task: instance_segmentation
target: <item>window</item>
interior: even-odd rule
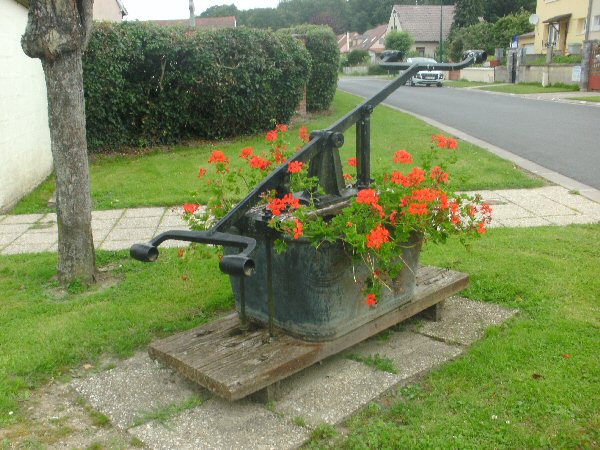
[[[550,25],[549,23],[548,36],[548,46],[555,46],[559,40],[559,24],[555,23],[551,23]]]
[[[419,55],[419,56],[423,57],[425,54],[425,47],[416,47],[416,51]]]
[[[594,15],[592,22],[592,26],[591,31],[599,31],[600,29],[600,15],[596,15],[595,17]]]

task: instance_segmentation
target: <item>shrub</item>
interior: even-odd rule
[[[290,34],[304,36],[306,40],[306,48],[310,54],[312,68],[307,88],[307,109],[310,111],[316,111],[325,110],[329,108],[333,100],[337,86],[338,72],[340,56],[336,37],[332,30],[328,26],[306,25],[302,25],[297,27],[279,30],[280,34]]]
[[[355,66],[360,65],[368,61],[369,57],[369,53],[365,50],[355,49],[348,53],[347,57],[347,61],[349,66]]]
[[[244,29],[192,30],[185,27],[173,27],[161,28],[152,24],[136,22],[126,22],[117,24],[102,23],[96,24],[84,59],[84,81],[86,104],[88,147],[92,152],[102,149],[176,142],[188,138],[218,138],[267,130],[275,124],[289,121],[302,97],[310,69],[310,60],[307,50],[290,36],[277,35],[268,31]]]
[[[385,38],[385,50],[394,50],[401,51],[403,54],[407,54],[414,42],[414,40],[410,34],[406,32],[390,31]]]

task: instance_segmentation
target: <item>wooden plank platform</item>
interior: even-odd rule
[[[386,314],[333,341],[319,342],[308,342],[280,333],[274,339],[270,339],[267,328],[252,328],[243,334],[240,330],[237,314],[233,314],[217,321],[174,335],[151,344],[148,351],[151,357],[165,363],[190,380],[208,389],[217,395],[229,400],[236,400],[261,390],[319,361],[356,344],[420,312],[428,309],[468,286],[469,280],[468,274],[426,266],[420,268],[417,274],[417,286],[413,300]]]

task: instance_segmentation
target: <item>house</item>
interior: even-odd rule
[[[32,190],[52,172],[52,161],[48,120],[46,85],[41,63],[39,59],[32,59],[25,55],[21,47],[21,39],[28,21],[27,0],[0,0],[0,59],[1,63],[0,78],[0,212],[8,210],[24,195]]]
[[[349,32],[338,36],[338,44],[341,54],[347,53],[353,50],[364,50],[368,52],[373,61],[376,57],[376,56],[385,50],[385,36],[388,28],[387,24],[383,24],[372,29],[366,31],[362,34],[355,32]]]
[[[219,28],[236,28],[237,24],[235,16],[228,16],[224,17],[195,17],[195,27],[200,28],[212,29]],[[189,25],[189,19],[175,19],[173,20],[153,20],[149,21],[161,26],[167,26],[180,25],[188,27]]]
[[[21,38],[27,25],[29,0],[0,0],[0,59],[1,63],[0,78],[0,213],[9,210],[18,200],[31,191],[51,173],[53,165],[48,120],[47,97],[45,78],[40,60],[27,57],[21,47]],[[94,0],[94,19],[120,21],[127,12],[121,0]]]
[[[440,26],[443,41],[447,39],[453,21],[455,8],[454,5],[441,6],[429,5],[394,5],[392,10],[387,28],[387,32],[392,31],[400,31],[409,33],[415,41],[411,50],[422,56],[433,56],[440,42]]]
[[[534,46],[536,54],[545,54],[549,46],[552,46],[555,54],[576,54],[580,53],[586,32],[589,0],[537,0],[536,12],[537,20],[535,27],[535,42]],[[592,18],[589,39],[600,39],[600,0],[594,0],[592,6]]]
[[[120,0],[94,0],[93,7],[93,16],[94,20],[105,21],[118,22],[122,20],[125,15],[127,15],[127,11],[122,1]]]
[[[535,32],[533,31],[517,36],[518,48],[524,48],[526,54],[535,54]]]

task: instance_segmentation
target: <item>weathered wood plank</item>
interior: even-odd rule
[[[190,380],[203,386],[220,396],[229,400],[237,400],[267,387],[329,356],[333,355],[433,306],[468,286],[468,274],[431,267],[422,267],[417,274],[417,286],[413,300],[335,340],[317,343],[305,341],[280,333],[274,338],[270,338],[265,328],[255,328],[243,333],[239,330],[239,321],[236,313],[214,322],[155,342],[149,346],[149,356],[162,361]]]

